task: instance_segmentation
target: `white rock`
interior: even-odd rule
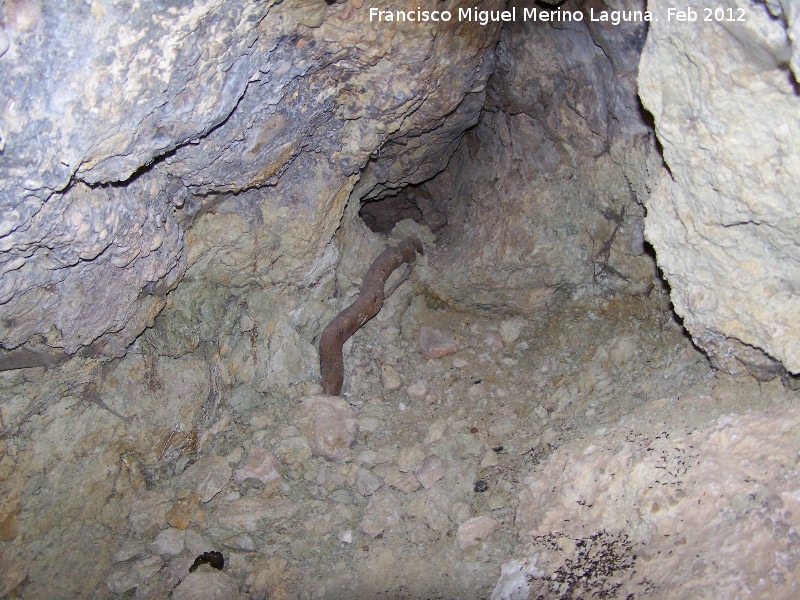
[[[253,552],[256,548],[253,538],[246,533],[241,533],[228,539],[223,543],[227,546],[235,550],[240,550],[246,552]]]
[[[355,479],[355,487],[357,492],[363,496],[370,496],[384,485],[384,480],[370,470],[360,468],[356,474]]]
[[[399,390],[402,384],[400,377],[396,370],[390,366],[381,366],[381,379],[384,390],[388,392]]]
[[[503,321],[500,326],[500,335],[506,344],[510,344],[516,341],[519,337],[523,328],[525,327],[525,321],[521,318],[516,318]]]
[[[347,402],[342,398],[333,396],[312,396],[305,399],[295,413],[298,426],[306,438],[313,453],[332,461],[342,461],[349,455],[350,447],[355,438],[357,423],[354,412]]]
[[[499,522],[487,516],[478,516],[470,519],[461,524],[458,528],[456,535],[456,540],[458,545],[461,550],[465,550],[471,547],[478,545],[498,529],[500,525]]]
[[[154,554],[160,555],[175,556],[181,553],[185,546],[185,531],[175,528],[169,528],[160,532],[153,542],[147,548]]]
[[[445,473],[445,465],[441,458],[435,455],[430,455],[423,461],[415,472],[416,478],[425,489],[429,488],[438,481],[444,477]]]
[[[200,458],[181,475],[180,480],[181,485],[199,494],[203,503],[210,501],[229,481],[233,471],[224,457],[212,455],[208,455]]]
[[[234,474],[234,480],[240,485],[248,478],[256,478],[265,484],[281,479],[280,464],[276,457],[264,448],[256,447],[251,450],[246,464],[241,468],[236,470]]]
[[[501,350],[506,346],[502,338],[498,333],[494,332],[489,332],[484,336],[483,341],[484,346],[490,350],[495,351]]]
[[[411,447],[405,447],[400,449],[398,455],[397,464],[400,471],[405,473],[407,472],[414,471],[422,462],[425,458],[425,454],[423,450],[415,445]]]
[[[413,382],[407,386],[405,391],[407,396],[413,399],[419,400],[423,400],[427,396],[428,390],[428,386],[426,382],[422,379],[418,379]]]

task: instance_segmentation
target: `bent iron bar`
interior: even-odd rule
[[[365,275],[359,296],[351,305],[339,313],[323,331],[320,342],[320,365],[323,393],[327,395],[338,396],[342,390],[344,376],[343,371],[344,367],[342,349],[345,342],[363,325],[380,311],[387,296],[384,289],[385,284],[390,275],[403,263],[414,263],[417,253],[423,254],[423,246],[417,238],[412,236],[405,239],[396,246],[385,249],[374,261]]]

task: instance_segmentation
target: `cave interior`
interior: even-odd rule
[[[800,588],[800,125],[797,0],[700,2],[691,10],[670,2],[422,0],[414,7],[378,0],[252,2],[4,0],[0,16],[0,598],[446,599],[799,597]],[[368,291],[365,276],[378,255],[414,236],[422,248],[387,276],[380,310],[343,342],[343,389],[323,394],[320,343],[326,326]]]

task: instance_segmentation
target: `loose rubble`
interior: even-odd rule
[[[670,590],[670,573],[687,571],[698,589],[712,590],[722,579],[781,598],[793,595],[797,504],[790,491],[800,476],[792,459],[800,449],[790,431],[800,422],[795,393],[777,381],[762,384],[715,373],[672,321],[666,304],[646,296],[558,307],[536,319],[498,319],[427,306],[418,299],[394,317],[410,332],[386,336],[386,324],[373,320],[357,333],[347,351],[348,374],[341,397],[318,396],[313,384],[264,393],[241,386],[222,394],[217,414],[196,437],[203,442],[193,454],[156,450],[172,460],[124,506],[94,597],[239,597],[304,600],[314,598],[488,598],[508,600],[539,594],[559,599],[589,593],[607,596],[635,589]],[[424,327],[452,338],[457,352],[430,358],[420,349],[418,332]],[[736,578],[714,564],[715,553],[735,551],[743,557]],[[222,572],[205,563],[189,571],[208,552],[225,557]],[[768,410],[785,416],[784,429],[768,433]],[[4,574],[4,585],[20,585],[26,574],[15,567]],[[693,562],[675,551],[691,545]],[[601,574],[581,578],[580,570]]]

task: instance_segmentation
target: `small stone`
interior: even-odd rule
[[[264,448],[256,447],[251,450],[247,462],[242,468],[238,469],[234,472],[234,480],[241,485],[246,479],[251,478],[256,479],[265,484],[281,479],[280,464],[276,457]]]
[[[466,521],[459,526],[456,534],[456,538],[458,546],[462,551],[479,544],[497,530],[501,526],[499,522],[487,516],[479,516]]]
[[[240,594],[236,583],[225,573],[209,566],[203,565],[184,579],[172,592],[171,600],[236,600],[247,597]]]
[[[363,496],[370,496],[384,485],[384,480],[371,471],[363,468],[360,468],[356,474],[355,479],[355,488],[358,493]]]
[[[349,448],[355,438],[357,423],[354,412],[347,402],[342,398],[333,396],[312,396],[305,399],[295,413],[298,426],[305,436],[313,453],[332,461],[343,461],[349,454]]]
[[[160,556],[150,556],[135,563],[129,566],[124,566],[111,572],[106,580],[106,584],[111,593],[122,594],[135,588],[141,585],[145,580],[154,575],[160,570],[164,563]]]
[[[432,444],[442,439],[445,430],[447,425],[445,421],[441,419],[438,419],[428,426],[428,432],[426,437],[423,441],[424,444]]]
[[[191,493],[186,496],[175,503],[170,511],[166,515],[166,520],[168,524],[180,530],[185,530],[191,523],[198,508],[201,497],[196,493]]]
[[[256,547],[253,538],[246,533],[241,533],[228,539],[224,543],[226,546],[235,550],[240,550],[246,552],[250,552],[255,551]]]
[[[339,535],[339,540],[343,543],[349,544],[352,543],[353,537],[353,535],[352,530],[346,530]]]
[[[407,386],[405,391],[408,396],[413,399],[419,400],[423,400],[427,396],[428,390],[428,385],[424,380],[418,379]]]
[[[434,328],[426,327],[421,327],[418,333],[417,340],[418,348],[423,357],[429,360],[455,354],[458,350],[458,344],[455,339]]]
[[[416,446],[404,447],[399,450],[397,462],[399,470],[404,473],[416,470],[425,458],[425,454],[422,449]]]
[[[467,367],[470,363],[468,361],[460,357],[458,357],[453,359],[453,363],[452,363],[454,368],[459,368],[459,369]]]
[[[232,470],[224,457],[213,455],[207,455],[199,459],[180,476],[180,484],[184,487],[196,491],[200,496],[201,501],[205,503],[209,501],[227,484],[231,477]]]
[[[399,471],[392,471],[386,476],[385,480],[388,485],[406,494],[411,494],[421,487],[419,482],[413,473],[402,473]]]
[[[500,335],[495,332],[489,332],[484,336],[483,341],[484,346],[493,351],[498,351],[503,349],[505,345]]]
[[[153,554],[160,555],[175,556],[181,553],[185,546],[185,531],[174,528],[168,528],[159,533],[155,540],[147,547]]]
[[[445,469],[444,462],[437,455],[431,455],[426,458],[415,472],[416,478],[425,489],[429,488],[435,483],[444,477],[445,473]]]
[[[519,337],[523,328],[525,327],[525,321],[520,318],[516,318],[504,321],[500,324],[500,335],[506,344],[510,344],[516,341]]]
[[[399,390],[402,384],[399,375],[393,367],[389,366],[381,366],[381,379],[384,390],[388,392]]]
[[[372,417],[361,417],[358,422],[358,430],[369,433],[373,433],[378,430],[382,426],[382,422],[376,418]]]

